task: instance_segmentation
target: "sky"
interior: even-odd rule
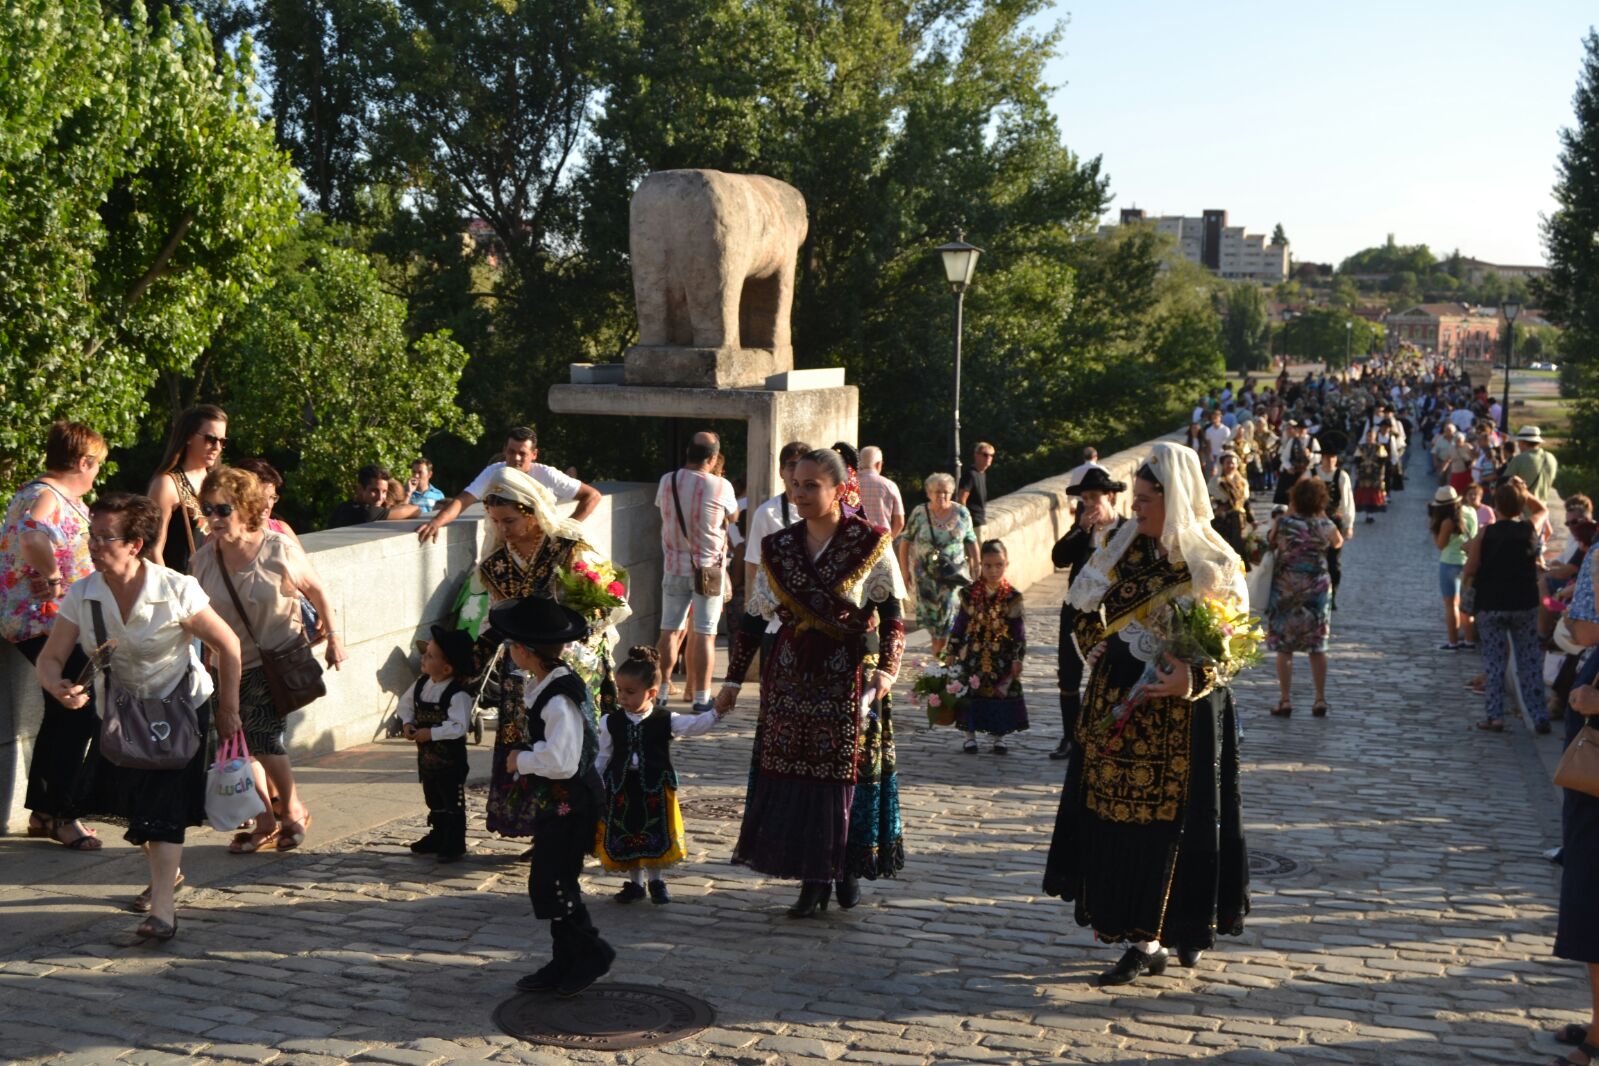
[[[1081,157],[1100,156],[1114,196],[1107,222],[1126,206],[1159,214],[1196,216],[1206,208],[1226,209],[1230,224],[1268,235],[1281,222],[1296,261],[1336,262],[1393,234],[1400,244],[1427,243],[1441,258],[1457,248],[1465,255],[1506,265],[1544,263],[1539,218],[1552,210],[1560,129],[1573,123],[1571,100],[1581,64],[1583,35],[1599,20],[1599,3],[1568,0],[1501,2],[1414,0],[1312,4],[1177,0],[1060,0],[1040,24],[1067,19],[1059,55],[1045,71],[1065,144]]]

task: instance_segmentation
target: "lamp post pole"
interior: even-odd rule
[[[942,258],[944,268],[955,302],[954,370],[953,377],[952,432],[953,470],[958,494],[961,474],[960,412],[963,311],[964,293],[973,277],[977,260],[983,250],[964,242],[962,233],[958,231],[953,241],[936,247]]]
[[[1351,355],[1352,329],[1352,320],[1346,320],[1346,347],[1344,365],[1346,371],[1350,365]]]
[[[1501,432],[1508,435],[1509,402],[1510,390],[1510,376],[1513,363],[1514,343],[1514,322],[1520,310],[1519,303],[1507,302],[1501,306],[1507,322],[1507,336],[1500,428]]]

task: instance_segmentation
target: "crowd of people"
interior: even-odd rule
[[[613,607],[573,609],[567,581],[612,571],[584,535],[598,490],[539,461],[536,434],[513,427],[498,458],[454,498],[445,496],[420,458],[405,482],[370,464],[327,525],[416,518],[422,542],[481,501],[491,536],[467,578],[458,624],[432,627],[396,713],[398,734],[414,744],[429,830],[411,850],[447,864],[467,853],[466,737],[481,713],[497,721],[484,821],[491,833],[528,840],[532,912],[550,923],[552,959],[517,987],[573,995],[606,973],[614,957],[583,900],[579,878],[586,854],[623,878],[614,901],[670,903],[666,872],[687,854],[671,741],[707,734],[729,713],[757,660],[762,681],[743,820],[731,860],[771,877],[801,882],[794,918],[857,905],[864,882],[894,876],[906,863],[892,716],[908,625],[926,630],[933,655],[968,687],[953,719],[964,752],[1007,753],[1006,737],[1030,726],[1022,679],[1028,651],[1023,594],[1010,584],[1007,544],[985,534],[994,447],[980,443],[963,478],[934,472],[909,511],[877,448],[789,442],[777,457],[782,489],[766,501],[739,500],[715,433],[697,433],[657,489],[663,565],[658,643],[617,654],[628,589],[615,583]],[[1129,945],[1100,981],[1113,986],[1196,961],[1218,936],[1240,933],[1249,908],[1233,692],[1208,662],[1174,660],[1150,633],[1150,611],[1176,597],[1216,598],[1260,613],[1281,689],[1272,715],[1292,715],[1294,654],[1308,656],[1315,716],[1329,714],[1328,661],[1344,546],[1417,476],[1428,486],[1447,652],[1479,650],[1484,732],[1506,729],[1505,676],[1511,661],[1531,729],[1545,734],[1555,713],[1574,737],[1591,702],[1599,641],[1590,501],[1565,499],[1567,539],[1553,554],[1549,500],[1559,468],[1535,426],[1506,435],[1496,401],[1439,363],[1376,357],[1350,373],[1226,386],[1197,404],[1185,444],[1158,443],[1128,482],[1115,480],[1091,447],[1067,479],[1073,519],[1052,560],[1069,574],[1057,649],[1065,781],[1044,883],[1100,941]],[[219,740],[245,753],[263,809],[235,829],[228,851],[293,850],[313,828],[285,747],[285,719],[320,683],[303,670],[314,647],[329,669],[346,661],[335,607],[294,531],[272,516],[284,479],[262,458],[225,463],[228,418],[208,405],[182,415],[146,494],[107,492],[85,507],[108,447],[89,426],[53,426],[44,471],[13,497],[0,532],[0,630],[35,665],[46,704],[28,775],[29,833],[84,852],[102,846],[91,820],[114,818],[147,853],[150,883],[130,904],[145,914],[139,936],[172,938],[186,829],[205,820],[205,774]],[[1576,795],[1567,803],[1564,902],[1590,890],[1599,865],[1599,801]],[[185,745],[139,761],[109,726],[154,703],[180,708]],[[1599,935],[1579,908],[1563,907],[1558,953],[1599,966]],[[729,635],[729,666],[719,689],[712,682],[717,632]],[[1117,716],[1135,694],[1159,713]]]

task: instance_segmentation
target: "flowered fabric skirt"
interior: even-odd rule
[[[1280,561],[1274,573],[1271,592],[1265,612],[1266,648],[1273,652],[1326,652],[1330,635],[1331,601],[1331,580],[1325,564],[1325,555],[1320,555],[1309,562],[1285,565]]]
[[[595,853],[608,871],[628,871],[639,868],[660,869],[682,861],[686,853],[685,834],[675,786],[664,781],[656,788],[647,788],[638,772],[630,771],[625,775],[623,786],[610,794],[605,814],[597,827]]]

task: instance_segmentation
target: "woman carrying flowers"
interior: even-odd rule
[[[483,500],[492,531],[485,555],[472,575],[472,592],[486,592],[491,603],[524,598],[562,599],[590,625],[587,639],[567,645],[563,662],[582,680],[590,696],[587,706],[594,721],[616,706],[610,650],[615,641],[614,625],[626,618],[624,575],[595,557],[584,541],[581,524],[559,517],[552,493],[531,477],[508,465],[496,473]],[[527,777],[518,778],[506,768],[506,753],[525,746],[525,711],[522,700],[523,676],[514,669],[499,633],[485,624],[474,647],[474,658],[486,691],[481,698],[498,706],[499,719],[487,806],[487,829],[508,837],[530,837],[533,827],[532,791]]]
[[[959,662],[972,690],[956,712],[956,725],[967,735],[962,750],[969,755],[978,752],[977,732],[990,734],[994,755],[1007,754],[1004,735],[1028,729],[1028,718],[1020,682],[1026,647],[1023,596],[1004,579],[1009,557],[1002,541],[991,540],[982,544],[979,582],[961,591],[959,608],[953,623],[946,652],[948,660]]]
[[[1090,669],[1044,880],[1045,892],[1076,903],[1075,919],[1106,943],[1132,942],[1118,964],[1098,978],[1102,985],[1119,985],[1165,971],[1173,943],[1183,964],[1193,966],[1219,933],[1238,935],[1248,908],[1246,851],[1242,831],[1237,723],[1227,676],[1257,653],[1239,557],[1213,529],[1209,494],[1194,451],[1162,441],[1139,470],[1133,486],[1133,516],[1073,579],[1068,598],[1073,636]]]

